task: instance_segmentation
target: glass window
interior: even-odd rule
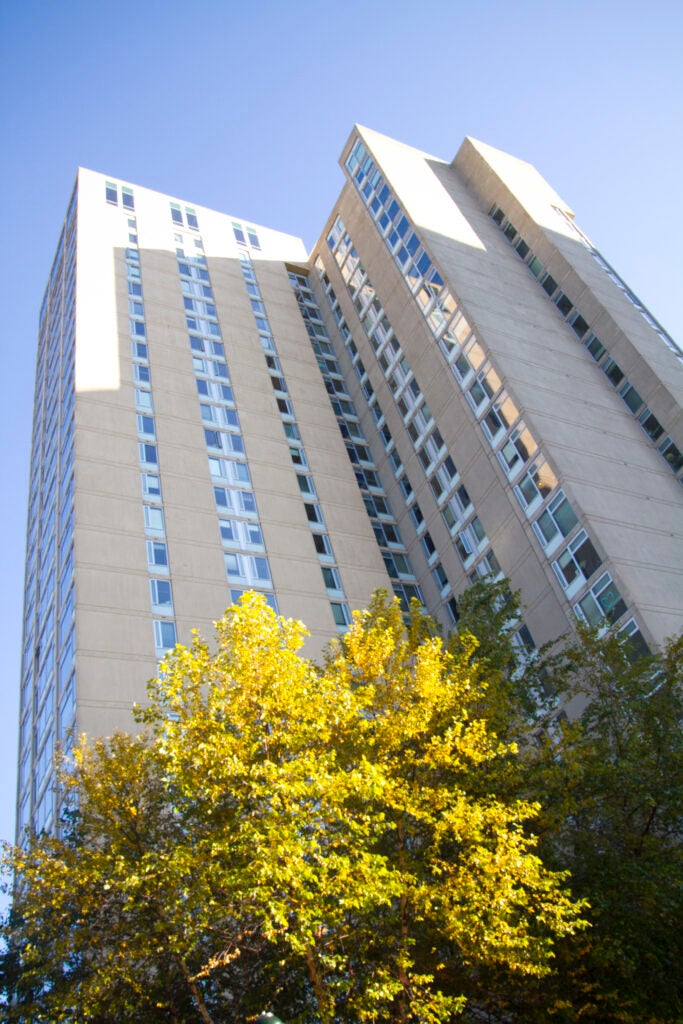
[[[534,462],[527,472],[514,487],[515,493],[521,505],[528,511],[541,500],[548,496],[557,484],[557,479],[547,462],[541,459]]]
[[[155,533],[164,534],[164,519],[163,510],[158,506],[144,505],[144,518],[146,530],[150,533]]]
[[[347,627],[351,620],[350,613],[348,607],[345,603],[335,602],[331,602],[331,607],[335,623],[339,627]]]
[[[537,448],[535,440],[528,429],[522,423],[511,435],[509,440],[502,448],[498,454],[498,458],[507,475],[511,477],[522,467]]]
[[[167,548],[165,542],[159,541],[147,541],[147,550],[148,568],[156,570],[168,568],[168,557]]]
[[[604,573],[585,596],[575,606],[575,613],[593,627],[598,627],[603,624],[605,619],[613,624],[625,613],[627,606],[615,584],[608,573]]]
[[[342,586],[338,571],[335,567],[327,566],[321,567],[322,574],[326,589],[339,592],[342,591]]]
[[[161,498],[161,480],[157,473],[140,473],[140,482],[142,489],[142,496],[145,498]]]
[[[319,556],[324,557],[332,557],[332,551],[329,538],[326,534],[318,533],[313,533],[312,535],[315,548]]]
[[[578,517],[563,491],[560,491],[533,524],[534,529],[546,552],[553,547],[563,538],[567,536],[578,523]]]
[[[164,621],[154,620],[154,626],[155,646],[158,652],[164,652],[174,647],[176,643],[176,634],[175,623],[171,621]]]
[[[323,522],[322,512],[317,504],[309,503],[305,503],[304,506],[309,522],[324,525]]]
[[[442,591],[450,585],[445,572],[441,563],[439,563],[432,569],[432,575],[440,591]]]
[[[611,357],[606,360],[602,366],[603,371],[615,388],[620,384],[624,377],[624,373],[615,361]]]
[[[633,386],[627,382],[620,390],[620,394],[627,406],[633,414],[637,414],[643,404],[642,398]]]
[[[553,567],[563,588],[571,592],[575,591],[597,571],[602,561],[585,531],[581,530],[568,546],[553,563]]]
[[[137,415],[137,427],[139,435],[146,436],[154,438],[155,436],[154,420],[152,416],[148,415]]]
[[[141,465],[156,466],[158,465],[157,446],[153,444],[140,442],[138,446],[139,452],[139,458]]]
[[[151,599],[153,611],[162,614],[173,615],[173,608],[171,586],[169,579],[150,579],[150,585]]]

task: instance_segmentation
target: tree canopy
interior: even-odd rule
[[[597,634],[581,628],[551,651],[544,651],[521,669],[510,643],[519,608],[505,584],[476,584],[461,600],[461,635],[450,639],[457,649],[471,628],[481,641],[473,655],[475,671],[488,680],[483,697],[488,721],[496,721],[501,737],[517,736],[524,745],[519,758],[498,758],[480,781],[508,800],[518,797],[540,800],[541,810],[535,823],[539,853],[548,866],[571,871],[571,893],[589,902],[583,913],[591,927],[563,937],[555,946],[554,972],[542,981],[487,968],[473,972],[470,1004],[491,1020],[586,1022],[605,1024],[679,1024],[683,1019],[683,761],[683,637],[671,640],[662,651],[645,657],[619,634]]]
[[[484,1007],[489,984],[503,1007],[502,982],[509,988],[508,1007],[548,976],[556,947],[581,935],[587,907],[570,890],[558,843],[547,847],[557,864],[544,866],[533,832],[545,820],[535,793],[520,783],[525,774],[513,737],[487,723],[502,721],[497,693],[512,693],[519,677],[504,664],[487,666],[487,654],[464,627],[449,650],[417,610],[407,630],[398,607],[379,594],[318,668],[301,656],[304,627],[275,615],[258,595],[249,594],[217,624],[214,648],[199,637],[169,655],[149,689],[149,704],[139,712],[141,734],[81,742],[60,775],[66,813],[59,837],[36,836],[4,857],[16,885],[13,908],[3,931],[7,947],[2,966],[7,1021],[241,1022],[270,1007],[289,1023],[300,1022],[449,1022],[468,1005]]]

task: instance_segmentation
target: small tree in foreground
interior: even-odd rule
[[[4,959],[5,1015],[10,1021],[242,1021],[271,1002],[288,1022],[414,1022],[444,1024],[462,1010],[467,980],[477,968],[499,965],[514,974],[540,977],[549,971],[554,939],[580,929],[580,906],[565,890],[565,875],[543,867],[529,831],[539,806],[525,799],[502,800],[472,784],[483,767],[514,755],[469,709],[481,706],[481,686],[467,669],[474,639],[463,640],[459,657],[449,654],[417,615],[406,633],[399,608],[380,595],[332,650],[322,670],[299,655],[305,629],[276,616],[259,595],[249,594],[218,623],[215,651],[199,638],[170,654],[149,689],[149,705],[139,716],[143,734],[81,743],[61,782],[78,807],[59,838],[33,837],[25,849],[7,850],[5,863],[16,879],[15,901],[4,931],[8,952]]]

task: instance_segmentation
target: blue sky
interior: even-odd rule
[[[43,289],[78,164],[303,237],[309,248],[315,240],[343,182],[336,159],[355,120],[448,160],[467,133],[534,163],[576,213],[578,223],[674,337],[683,340],[680,190],[683,137],[682,5],[679,0],[574,0],[562,3],[551,0],[434,0],[428,5],[397,0],[262,2],[149,0],[30,2],[6,0],[0,4],[0,83],[3,154],[0,164],[4,241],[0,257],[7,294],[3,338],[5,374],[0,446],[7,501],[2,507],[4,565],[0,582],[0,637],[4,654],[0,727],[0,838],[13,838],[16,735],[26,497],[37,317]]]

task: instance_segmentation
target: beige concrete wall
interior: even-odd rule
[[[466,141],[453,167],[363,128],[363,138],[475,330],[480,341],[579,514],[580,518],[648,637],[658,643],[683,624],[683,520],[679,485],[622,401],[488,215],[492,202],[498,201],[581,312],[597,309],[595,325],[604,345],[613,340],[615,357],[657,415],[672,411],[665,425],[674,432],[679,415],[676,359],[595,261],[551,205],[567,206],[533,168],[502,153],[494,171],[475,146]],[[345,186],[338,208],[377,290],[484,525],[503,570],[523,589],[531,631],[540,643],[573,623],[574,614],[474,415],[448,368],[354,187]],[[412,483],[437,545],[444,545],[442,562],[457,589],[465,583],[457,558],[441,535],[431,493],[416,488],[423,477],[385,384],[323,238],[318,246],[388,420]],[[632,330],[628,339],[616,324],[618,319]],[[582,274],[579,292],[579,271],[569,265],[569,252]],[[427,600],[434,592],[425,578],[424,587]],[[514,206],[513,187],[521,194]]]

